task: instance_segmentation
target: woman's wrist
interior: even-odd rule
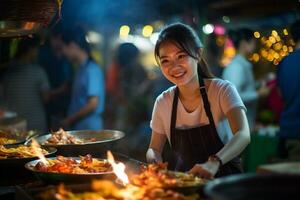
[[[213,162],[217,162],[219,165],[219,167],[223,165],[223,163],[221,159],[216,155],[211,155],[210,157],[209,155],[208,161]]]

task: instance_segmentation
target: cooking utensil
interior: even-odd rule
[[[217,200],[250,200],[283,199],[299,199],[299,195],[300,175],[282,174],[245,174],[241,175],[234,175],[216,179],[208,183],[204,190],[206,194],[210,197]]]
[[[47,27],[50,23],[56,12],[60,12],[61,2],[63,1],[51,0],[33,0],[29,1],[23,0],[2,0],[0,3],[1,12],[0,13],[0,37],[17,37],[34,33],[43,27]],[[60,13],[58,13],[59,18]]]
[[[0,169],[5,166],[9,166],[10,167],[14,165],[14,166],[18,166],[22,165],[23,168],[24,164],[37,158],[35,155],[35,157],[21,158],[12,158],[0,159]],[[48,151],[48,154],[45,155],[45,157],[53,156],[57,150],[53,147],[44,147],[42,148]],[[14,148],[12,147],[6,147],[9,148]]]
[[[36,133],[35,131],[6,131],[0,130],[0,136],[3,137],[10,139],[14,139],[15,141],[13,142],[2,144],[3,145],[6,147],[15,147],[19,145],[24,144],[26,141],[31,139]]]
[[[38,160],[34,160],[29,162],[25,164],[25,168],[29,170],[34,173],[36,177],[43,181],[47,183],[70,182],[85,182],[90,181],[93,179],[100,179],[98,178],[106,179],[110,179],[115,178],[113,171],[105,172],[92,173],[76,174],[66,173],[46,172],[37,170],[34,168],[36,164],[41,160],[39,158]],[[77,160],[75,161],[80,161],[80,157],[73,157],[71,158]],[[51,157],[50,160],[54,160],[57,158],[55,157]],[[103,160],[103,159],[96,158],[96,159]]]
[[[120,131],[114,130],[101,130],[97,131],[91,130],[79,130],[75,131],[65,131],[69,134],[81,140],[86,141],[82,144],[61,144],[63,145],[55,144],[44,144],[51,136],[50,132],[49,134],[42,135],[35,137],[33,137],[37,142],[43,146],[50,147],[54,147],[58,150],[57,154],[65,156],[74,156],[90,154],[96,153],[98,155],[105,152],[110,149],[109,144],[118,140],[119,140],[125,136],[125,133]],[[29,144],[32,140],[28,140],[25,144]]]
[[[31,157],[29,158],[16,158],[0,159],[0,177],[1,177],[0,181],[0,185],[9,185],[22,184],[27,181],[32,180],[36,179],[35,178],[29,171],[24,168],[24,165],[28,162],[37,158],[38,157]],[[43,148],[49,152],[46,156],[45,154],[46,157],[55,155],[56,149],[52,147],[45,147]],[[10,148],[12,147],[8,147],[6,148]]]

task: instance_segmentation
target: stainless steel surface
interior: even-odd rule
[[[33,131],[17,131],[19,130],[14,131],[4,130],[0,130],[0,135],[1,137],[5,137],[9,139],[13,139],[17,141],[15,141],[10,143],[5,143],[1,145],[4,145],[6,147],[12,147],[17,146],[23,144],[37,133]]]
[[[206,194],[210,197],[216,200],[250,200],[283,199],[299,199],[299,195],[300,175],[282,174],[252,174],[243,174],[233,175],[216,179],[208,183],[204,189]]]
[[[45,143],[51,136],[51,134],[41,135],[37,137],[33,138],[38,141],[41,145],[46,146],[56,147],[71,146],[79,146],[97,144],[106,143],[118,140],[124,137],[125,133],[120,131],[114,130],[102,130],[98,131],[88,130],[80,130],[78,131],[65,131],[69,134],[72,135],[77,138],[82,140],[87,141],[82,144],[65,144],[59,145],[49,144],[45,144]],[[93,141],[88,141],[90,140],[95,140]]]
[[[37,159],[36,155],[35,157],[21,158],[14,158],[0,159],[0,169],[5,166],[6,167],[11,165],[15,165],[15,166],[19,165],[22,166],[26,163],[35,159]],[[53,147],[44,147],[44,149],[48,151],[48,154],[45,155],[45,157],[53,156],[56,153],[57,149]],[[11,147],[6,147],[9,148]]]
[[[29,162],[25,164],[25,168],[32,172],[36,175],[36,177],[43,181],[47,183],[67,182],[76,182],[89,181],[93,179],[101,178],[104,179],[108,179],[115,178],[113,171],[97,173],[93,173],[75,174],[65,173],[47,172],[39,171],[35,169],[34,168],[36,164],[41,160],[39,158],[38,160],[34,160]],[[70,157],[78,161],[81,159],[78,157]],[[52,158],[47,158],[53,160],[57,158],[55,157],[50,157]],[[100,160],[102,159],[96,158]]]

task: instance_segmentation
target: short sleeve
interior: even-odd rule
[[[163,119],[162,114],[163,110],[162,109],[162,102],[159,100],[161,95],[156,99],[153,109],[152,116],[152,118],[150,124],[151,129],[155,132],[161,134],[165,134],[163,123]]]
[[[87,71],[87,96],[100,96],[102,88],[103,88],[104,80],[103,74],[101,70],[96,64],[95,66],[89,67]]]
[[[225,81],[225,83],[221,90],[220,95],[220,103],[222,111],[226,114],[227,112],[233,108],[238,107],[240,107],[246,111],[246,108],[234,85],[231,83],[227,81]]]

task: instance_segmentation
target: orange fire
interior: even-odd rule
[[[129,180],[127,174],[125,172],[125,166],[122,162],[116,163],[112,154],[111,151],[107,151],[107,158],[108,162],[112,165],[113,169],[113,171],[116,175],[118,178],[118,179],[122,181],[123,185],[127,185],[129,182]]]
[[[32,139],[31,146],[35,154],[40,160],[43,164],[48,165],[49,163],[46,159],[43,153],[42,154],[42,150],[40,146],[36,140]]]

